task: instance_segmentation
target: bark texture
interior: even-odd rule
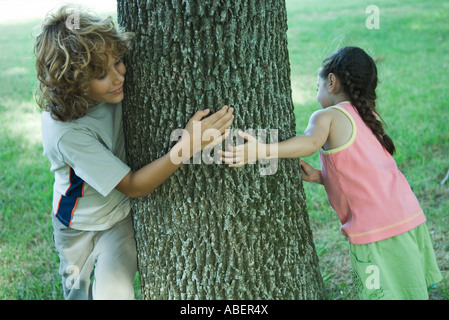
[[[300,172],[299,160],[279,160],[276,174],[263,176],[261,169],[270,165],[248,165],[240,169],[231,169],[222,164],[207,164],[204,157],[194,159],[179,170],[150,196],[133,201],[133,210],[143,299],[322,299],[324,292],[308,218]],[[196,110],[209,108],[214,112],[226,104],[235,108],[234,128],[277,129],[281,140],[295,135],[295,120],[291,95],[290,69],[287,45],[287,23],[285,2],[278,0],[265,1],[251,0],[171,0],[118,0],[118,23],[127,31],[136,32],[132,53],[125,60],[128,69],[125,89],[124,120],[129,165],[135,170],[165,154],[174,144],[170,137],[175,129],[183,128]]]

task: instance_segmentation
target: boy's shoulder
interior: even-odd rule
[[[87,136],[106,141],[112,140],[116,133],[120,131],[122,113],[121,104],[116,104],[98,103],[89,110],[86,115],[76,120],[63,122],[53,119],[50,113],[46,111],[42,112],[41,128],[43,144],[47,149],[56,148],[63,139],[67,143],[76,140],[80,141]]]
[[[61,130],[67,130],[75,128],[81,128],[85,126],[89,127],[90,122],[100,119],[103,117],[107,117],[119,115],[120,117],[122,111],[121,107],[121,103],[117,104],[98,103],[87,110],[89,111],[83,116],[75,120],[69,121],[61,121],[55,120],[49,112],[45,111],[42,112],[42,128],[51,128]]]
[[[77,122],[75,121],[60,121],[53,118],[50,112],[46,111],[43,111],[41,117],[42,133],[49,133],[53,135],[54,135],[58,132],[64,132],[69,129],[77,126]]]
[[[73,140],[74,134],[69,134],[75,130],[78,125],[73,121],[68,121],[64,122],[53,119],[52,115],[47,111],[43,111],[41,118],[41,126],[42,142],[44,151],[44,155],[50,158],[59,158],[59,144],[64,136],[71,136]]]

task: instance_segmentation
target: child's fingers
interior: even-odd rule
[[[230,157],[234,155],[235,154],[234,151],[230,150],[226,151],[227,150],[218,150],[218,153],[223,156],[228,157]]]
[[[235,116],[231,113],[230,115],[222,118],[222,120],[214,124],[214,128],[215,126],[219,132],[222,133],[224,132],[231,127],[232,123],[234,120]]]
[[[226,145],[227,150],[232,151],[232,152],[235,151],[235,148],[232,144],[228,143]]]
[[[229,108],[223,115],[220,115],[222,111],[217,112],[218,117],[217,119],[216,114],[212,115],[215,117],[211,117],[204,119],[204,125],[218,130],[222,133],[223,133],[226,128],[229,128],[232,123],[234,119],[233,110],[233,108]]]
[[[236,168],[240,168],[244,166],[246,164],[242,162],[238,163],[232,164],[229,164],[229,167]]]
[[[229,151],[224,151],[220,150],[218,151],[219,153],[222,157],[222,159],[226,159],[228,161],[236,159],[237,155],[235,152]]]
[[[256,138],[241,130],[239,130],[238,133],[240,136],[249,142],[254,142],[254,143],[258,141]]]
[[[205,117],[210,111],[210,109],[206,109],[204,110],[199,110],[192,116],[191,121],[201,121],[201,119]]]
[[[222,135],[223,139],[221,140],[223,141],[227,139],[231,133],[231,129],[227,128],[224,133],[224,135]]]
[[[221,156],[221,161],[228,164],[235,164],[244,162],[244,157],[242,153],[241,152],[233,151],[224,151],[220,150],[218,151]]]
[[[227,129],[223,131],[225,132],[220,135],[212,137],[214,138],[212,143],[207,146],[209,147],[213,147],[227,139],[230,134],[231,130],[229,129]]]
[[[221,109],[210,116],[208,118],[204,119],[204,123],[207,125],[213,125],[218,121],[229,113],[231,115],[227,115],[230,117],[232,114],[233,110],[231,107],[232,111],[228,106],[223,106]]]
[[[241,164],[242,162],[240,158],[223,158],[223,156],[220,160],[224,163],[226,164],[233,165]]]

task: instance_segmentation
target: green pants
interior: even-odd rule
[[[367,300],[387,299],[402,300],[428,300],[428,287],[442,280],[441,274],[436,262],[436,258],[426,224],[425,223],[403,234],[373,243],[360,245],[350,244],[350,254],[353,271],[353,277],[360,299]]]

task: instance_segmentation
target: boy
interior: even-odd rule
[[[167,154],[135,172],[127,167],[123,132],[121,102],[124,97],[123,87],[127,70],[120,57],[127,52],[132,34],[118,31],[110,17],[103,20],[79,7],[73,9],[64,5],[53,14],[48,15],[37,38],[35,46],[37,76],[39,81],[39,105],[44,111],[42,115],[42,133],[44,152],[51,162],[51,169],[55,174],[53,201],[53,220],[55,245],[60,258],[60,275],[61,273],[65,299],[134,299],[133,283],[136,271],[136,250],[129,198],[148,195],[172,175],[193,152],[219,143],[227,137],[223,134],[233,121],[233,109],[226,106],[216,113],[206,118],[210,110],[199,110],[190,120],[185,129],[185,134]],[[216,131],[212,145],[209,141],[193,140],[193,124],[201,120],[201,132],[211,129]],[[75,9],[78,18],[76,27],[68,23]],[[180,164],[173,163],[171,157],[184,159]],[[95,280],[91,283],[92,273]]]

